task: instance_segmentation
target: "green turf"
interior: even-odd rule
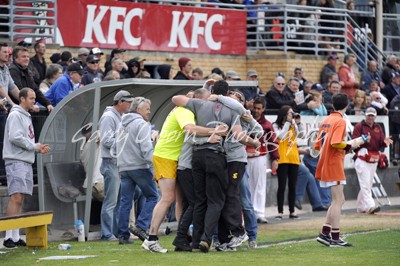
[[[26,248],[20,248],[12,250],[3,250],[8,254],[0,254],[0,264],[9,266],[14,265],[105,265],[222,265],[336,265],[398,265],[400,260],[400,229],[392,229],[384,231],[359,233],[348,236],[346,240],[352,243],[355,247],[347,248],[329,248],[322,245],[310,238],[315,236],[314,232],[299,238],[310,239],[294,243],[283,243],[284,238],[278,240],[282,243],[270,245],[264,248],[249,250],[244,245],[236,252],[225,253],[212,251],[207,254],[199,253],[182,253],[170,252],[166,254],[153,254],[140,248],[141,241],[137,241],[132,245],[120,245],[116,242],[107,242],[93,241],[84,243],[74,242],[69,242],[72,246],[71,250],[65,251],[56,249],[60,242],[51,242],[48,250],[34,250]],[[38,258],[58,255],[98,255],[98,257],[81,260],[44,261],[37,262]],[[172,236],[161,238],[162,244],[172,251]],[[285,231],[282,236],[287,236]]]

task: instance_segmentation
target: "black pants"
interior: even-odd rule
[[[238,236],[244,234],[244,228],[242,224],[242,209],[240,195],[240,187],[241,181],[243,177],[245,169],[245,162],[228,162],[228,171],[229,183],[226,195],[225,203],[218,224],[218,238],[221,243],[227,243],[230,241],[229,236],[231,235]]]
[[[192,169],[187,169],[183,170],[177,170],[177,184],[181,189],[183,193],[185,203],[184,205],[182,214],[179,220],[177,235],[176,240],[186,242],[187,240],[187,233],[190,226],[193,220],[193,213],[195,202],[194,185],[193,180]]]
[[[299,166],[296,164],[280,164],[277,170],[278,180],[278,187],[277,196],[278,212],[283,214],[284,197],[286,185],[286,180],[289,179],[288,188],[288,200],[289,210],[292,214],[295,210],[295,206],[296,186],[298,170]]]
[[[225,195],[228,184],[228,176],[227,165],[225,155],[208,149],[193,151],[192,164],[195,198],[195,203],[193,217],[193,247],[197,248],[200,241],[207,241],[207,243],[211,243],[214,230],[215,229],[225,202]]]

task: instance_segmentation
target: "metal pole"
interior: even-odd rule
[[[376,10],[376,43],[379,50],[383,51],[383,5],[382,0],[377,0],[376,2],[375,0]]]

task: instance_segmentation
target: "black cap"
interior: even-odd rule
[[[88,63],[99,62],[99,58],[94,55],[90,55],[87,57],[87,61]]]
[[[85,74],[84,73],[84,71],[82,67],[79,63],[73,63],[67,67],[67,72],[76,72],[80,74],[81,75]]]
[[[113,58],[115,54],[122,53],[126,51],[125,49],[120,48],[116,48],[112,50],[111,53],[111,58]]]
[[[24,47],[28,47],[31,46],[31,43],[25,42],[26,41],[21,41],[16,45]]]
[[[56,63],[60,61],[61,59],[61,54],[59,53],[55,53],[51,55],[50,58],[50,59],[52,63]]]

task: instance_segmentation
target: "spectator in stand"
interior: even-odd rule
[[[309,81],[306,81],[303,85],[303,89],[304,95],[306,98],[312,88],[312,87],[314,83],[313,82],[308,80]]]
[[[327,110],[324,104],[323,105],[323,100],[321,92],[317,90],[311,90],[309,94],[310,96],[308,101],[310,101],[312,100],[316,102],[317,106],[314,108],[306,110],[303,110],[299,113],[302,115],[311,115],[326,116],[327,114]]]
[[[180,69],[177,73],[173,79],[176,80],[190,80],[194,79],[190,76],[192,69],[192,64],[190,58],[185,57],[181,57],[178,62],[179,67]]]
[[[104,78],[103,81],[115,80],[119,80],[120,79],[120,75],[118,71],[112,70],[111,71],[110,70]]]
[[[33,77],[34,81],[37,86],[39,86],[40,82],[40,75],[38,71],[32,61],[33,60],[29,60],[28,69],[30,73]],[[31,52],[30,49],[30,48],[32,44],[24,41],[20,41],[17,45],[17,46],[24,47],[27,49],[28,49],[29,54]],[[12,63],[12,61],[9,62]]]
[[[290,106],[285,105],[280,108],[276,121],[272,125],[278,139],[278,151],[280,157],[278,163],[279,165],[277,170],[278,180],[277,202],[278,208],[278,215],[274,218],[281,221],[283,217],[283,210],[286,182],[289,181],[288,186],[289,190],[288,193],[289,217],[291,219],[297,219],[299,218],[295,211],[296,183],[297,182],[298,168],[300,163],[300,159],[296,140],[303,137],[304,134],[300,116],[295,114]]]
[[[381,101],[385,106],[388,106],[389,102],[387,98],[381,93],[381,89],[380,89],[378,81],[374,80],[372,80],[370,84],[370,86],[369,91],[371,92],[375,91],[380,93]]]
[[[328,59],[327,64],[323,67],[320,78],[320,82],[325,89],[329,83],[329,75],[332,74],[337,74],[336,67],[337,61],[337,57],[336,55],[332,55],[328,57]]]
[[[81,82],[83,85],[87,85],[93,83],[101,82],[103,79],[103,74],[101,70],[100,71],[99,59],[94,55],[89,55],[87,58],[87,65],[83,76]]]
[[[57,79],[63,75],[63,70],[61,66],[57,64],[51,64],[47,67],[46,72],[45,79],[42,81],[39,87],[40,91],[44,94],[48,91],[51,86]]]
[[[355,95],[353,101],[350,105],[349,110],[350,108],[350,114],[353,115],[365,115],[366,103],[366,95],[365,91],[357,89],[355,92]]]
[[[171,67],[172,66],[168,64],[164,64],[159,66],[158,65],[157,71],[160,76],[160,79],[168,79],[166,80],[172,79],[171,73],[172,75]]]
[[[150,73],[145,69],[145,63],[143,63],[147,60],[145,58],[139,56],[132,58],[140,63],[140,69],[143,74],[142,75],[146,77],[151,77]],[[148,73],[145,73],[146,72]]]
[[[299,81],[299,90],[302,91],[304,90],[304,84],[307,80],[303,77],[303,69],[300,67],[296,67],[294,70],[294,77],[296,77]]]
[[[369,93],[366,93],[366,108],[371,107],[372,99],[372,98]]]
[[[237,72],[233,70],[230,70],[226,72],[225,79],[229,81],[230,80],[234,80],[238,81],[241,80],[241,79]]]
[[[110,55],[110,59],[106,61],[104,66],[105,70],[105,74],[106,73],[112,69],[111,63],[112,59],[116,57],[121,58],[124,62],[125,52],[127,50],[119,48],[116,48],[112,50]],[[128,65],[127,67],[125,63],[124,68],[125,71],[129,70],[128,69]]]
[[[59,53],[53,53],[50,57],[51,62],[54,64],[59,64],[61,61],[61,54]]]
[[[77,52],[78,57],[81,61],[82,63],[82,65],[85,69],[87,62],[87,58],[90,52],[87,48],[79,48]]]
[[[126,77],[129,78],[137,78],[140,72],[140,63],[137,61],[133,59],[132,59],[127,62],[128,70],[126,74]]]
[[[329,85],[327,90],[325,90],[323,94],[323,98],[324,104],[327,110],[328,114],[330,114],[333,110],[332,99],[333,95],[340,93],[341,89],[341,84],[337,81],[331,81]]]
[[[265,97],[266,101],[266,109],[271,110],[271,109],[276,111],[280,109],[282,105],[291,105],[293,104],[293,100],[290,94],[286,91],[285,90],[285,80],[283,77],[279,76],[277,77],[276,77],[274,81],[273,86],[267,93]]]
[[[378,82],[380,88],[384,88],[384,83],[383,83],[377,68],[377,62],[374,60],[369,60],[368,63],[367,71],[365,71],[362,77],[361,82],[361,89],[365,91],[365,92],[369,92],[370,85],[372,80],[374,80]]]
[[[215,73],[216,74],[220,75],[224,80],[225,78],[225,74],[220,68],[216,67],[215,69],[214,67],[211,71],[211,74]]]
[[[49,100],[47,99],[39,89],[34,80],[33,74],[28,67],[30,59],[29,56],[29,51],[26,47],[22,47],[16,46],[18,47],[14,47],[12,55],[14,60],[9,69],[12,78],[15,84],[20,90],[27,87],[33,89],[36,95],[36,101],[45,107],[49,112],[53,110],[53,107]],[[38,112],[40,108],[35,104],[33,111]]]
[[[246,108],[250,110],[252,109],[254,100],[259,94],[260,88],[259,90],[258,83],[258,78],[257,80],[258,75],[256,71],[257,70],[249,70],[247,73],[246,80],[253,81],[257,82],[257,87],[247,87],[239,88],[239,89],[243,94],[245,97],[245,104]]]
[[[195,68],[194,70],[193,68],[192,75],[193,80],[202,80],[203,78],[203,71],[199,68]]]
[[[343,82],[342,89],[342,93],[348,95],[349,99],[353,101],[355,90],[359,88],[359,83],[356,79],[356,77],[351,67],[355,64],[356,60],[356,56],[353,54],[349,54],[344,57],[344,63],[340,66],[338,74],[339,78],[339,80]]]
[[[19,90],[17,86],[14,82],[11,76],[9,69],[7,65],[10,56],[9,51],[9,47],[5,42],[0,45],[0,97],[6,100],[11,108],[14,103],[10,97],[9,94],[13,96],[13,98],[18,99],[19,95]],[[0,126],[2,126],[2,130],[4,130],[4,126],[5,120],[1,119],[2,118],[0,115]],[[0,114],[4,114],[5,110],[2,108],[0,108]],[[2,107],[4,107],[5,103]]]
[[[99,57],[99,61],[101,61],[101,59],[104,54],[101,50],[102,49],[95,47],[97,48],[93,48],[91,49],[89,54],[91,55],[95,55],[98,59]]]
[[[124,68],[124,61],[120,58],[116,57],[111,60],[112,71],[113,70],[119,72],[121,80],[125,78],[125,76],[122,72]]]
[[[330,11],[329,9],[331,8],[335,8],[335,5],[334,0],[320,0],[320,4],[318,6],[326,10],[321,10],[326,14],[322,14],[320,17],[321,21],[320,22],[320,26],[322,27],[321,32],[327,35],[331,35],[334,34],[333,29],[335,27],[335,23],[332,22],[330,22],[334,20],[334,17],[325,13],[334,13],[334,11]]]
[[[393,157],[393,161],[392,161],[394,165],[398,165],[398,163],[400,159],[400,138],[399,140],[400,132],[400,95],[396,95],[390,103],[390,133],[393,137],[394,143]]]
[[[65,97],[70,93],[79,88],[80,84],[84,71],[81,65],[77,63],[73,63],[67,67],[67,71],[63,74],[64,75],[55,81],[55,82],[46,93],[45,95],[51,102],[55,106]]]
[[[386,64],[381,73],[381,77],[383,82],[386,86],[391,83],[392,75],[393,72],[396,72],[397,57],[394,55],[390,55],[387,59]]]
[[[71,52],[67,51],[63,51],[65,52],[62,52],[60,57],[61,61],[61,62],[58,63],[63,67],[63,72],[67,71],[66,70],[66,69],[70,63],[70,58],[71,60],[72,56]]]
[[[377,111],[377,115],[387,115],[388,113],[389,112],[387,107],[383,104],[381,100],[380,93],[378,92],[372,92],[370,93],[372,100],[371,106]]]
[[[384,90],[383,88],[382,92],[386,97],[389,103],[391,102],[393,98],[397,95],[400,95],[400,72],[392,72],[391,75],[391,82],[385,85]]]
[[[44,56],[45,56],[46,48],[45,42],[42,40],[40,40],[35,43],[34,48],[36,54],[30,59],[33,64],[39,75],[39,79],[35,80],[35,83],[39,86],[41,82],[45,79],[47,65]]]
[[[349,0],[346,2],[346,6],[347,10],[354,11],[355,9],[355,4],[353,0]]]

